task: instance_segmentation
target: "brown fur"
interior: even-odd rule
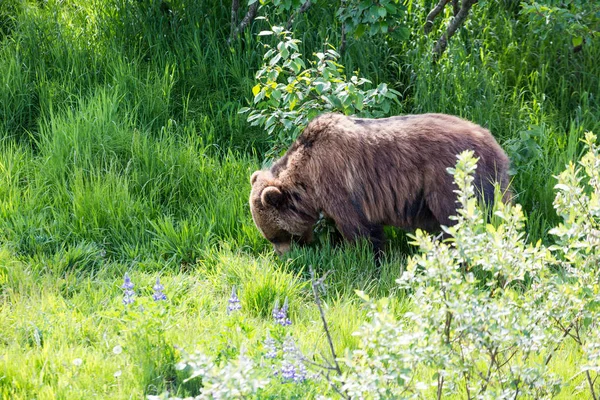
[[[381,248],[384,238],[383,225],[392,225],[408,230],[419,228],[431,231],[454,224],[449,217],[456,213],[456,188],[446,168],[455,166],[457,153],[471,149],[479,159],[475,182],[479,192],[487,202],[493,201],[493,182],[498,182],[508,201],[508,177],[509,159],[487,129],[457,117],[441,114],[410,115],[380,119],[364,119],[335,114],[324,114],[312,120],[287,153],[268,170],[257,171],[252,175],[250,205],[254,221],[265,237],[273,243],[278,253],[288,251],[293,236],[307,242],[312,239],[312,229],[321,212],[334,221],[341,234],[351,242],[360,236],[369,238],[378,252]]]

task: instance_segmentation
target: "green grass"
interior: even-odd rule
[[[5,0],[0,6],[0,393],[4,399],[138,398],[169,389],[183,396],[198,389],[195,382],[184,383],[185,374],[174,368],[183,350],[199,349],[225,357],[240,350],[246,337],[256,344],[271,325],[270,314],[274,301],[289,297],[294,324],[292,330],[307,352],[327,351],[310,288],[308,268],[312,265],[320,275],[330,271],[325,307],[338,349],[354,348],[356,341],[352,334],[367,315],[353,291],[363,290],[374,296],[392,296],[400,313],[409,306],[394,285],[411,250],[403,233],[392,229],[387,261],[377,273],[368,246],[332,245],[326,234],[312,247],[293,250],[286,259],[278,259],[253,225],[247,202],[250,174],[261,166],[270,139],[260,130],[250,126],[237,111],[248,104],[255,73],[262,61],[263,47],[250,32],[232,46],[227,46],[229,11],[227,2],[172,0],[166,13],[158,0],[31,1]],[[466,30],[452,40],[446,57],[433,66],[429,52],[431,42],[419,33],[428,8],[415,6],[408,23],[414,33],[410,41],[385,45],[381,38],[351,40],[342,61],[349,71],[357,70],[374,82],[387,82],[404,95],[393,113],[444,112],[460,115],[489,127],[513,159],[514,190],[528,215],[528,239],[550,241],[548,230],[557,220],[552,208],[554,175],[579,156],[582,133],[590,129],[600,133],[600,45],[592,41],[579,53],[571,52],[569,38],[556,31],[548,39],[533,35],[509,10],[493,4],[475,8]],[[314,7],[297,22],[304,55],[320,49],[326,39],[337,45],[340,29],[327,6]],[[150,295],[153,281],[160,276],[169,300],[163,307],[147,302],[145,313],[124,310],[120,286],[125,272],[131,275],[140,299]],[[233,321],[224,310],[233,284],[239,288],[244,314]],[[555,361],[552,368],[569,379],[578,355],[565,348],[565,362]],[[256,21],[253,32],[266,28],[265,22]]]

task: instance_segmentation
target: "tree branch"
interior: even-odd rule
[[[458,29],[465,21],[471,8],[478,0],[463,0],[460,10],[450,23],[448,27],[446,32],[439,38],[434,47],[433,52],[434,57],[434,61],[437,61],[446,49],[448,44],[448,42]]]
[[[242,33],[249,24],[255,19],[259,5],[259,1],[258,0],[250,5],[246,14],[242,20],[233,32],[229,40],[229,44],[235,38]],[[232,6],[232,14],[233,12],[233,4]],[[240,1],[238,0],[232,0],[235,1]],[[232,18],[233,20],[233,15]]]
[[[237,22],[237,17],[239,9],[239,0],[232,0],[231,15],[231,24],[229,42],[233,41],[234,33],[236,28]]]
[[[453,13],[455,17],[457,15],[460,9],[459,5],[459,1],[457,0],[452,0]]]
[[[440,0],[436,6],[432,9],[428,15],[427,14],[426,21],[424,27],[424,31],[427,35],[430,32],[433,26],[433,22],[434,20],[439,14],[450,0]]]
[[[306,0],[298,10],[292,13],[286,25],[286,30],[290,30],[294,21],[297,16],[307,11],[308,9],[311,5],[311,0]]]

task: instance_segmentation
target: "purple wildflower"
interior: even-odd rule
[[[293,380],[295,376],[295,368],[294,364],[288,361],[284,361],[282,364],[281,369],[281,377],[285,380]]]
[[[241,309],[241,306],[239,298],[237,297],[235,284],[232,288],[232,292],[230,297],[228,301],[227,312],[229,314],[233,312]]]
[[[302,355],[296,346],[292,337],[288,335],[283,344],[283,360],[280,371],[282,379],[285,381],[291,381],[298,383],[304,382],[307,378],[307,372],[306,367],[302,361]]]
[[[289,336],[287,336],[283,344],[282,348],[284,355],[294,358],[297,358],[299,353],[294,341],[293,337]]]
[[[264,356],[269,359],[275,359],[277,355],[277,351],[276,342],[267,332],[267,336],[263,344],[267,352]]]
[[[153,287],[154,292],[152,297],[154,301],[166,300],[167,298],[165,294],[163,293],[164,287],[161,283],[160,285],[159,277],[157,277],[156,282],[156,283]]]
[[[134,284],[132,283],[130,278],[127,273],[126,273],[124,277],[124,284],[120,287],[124,290],[123,299],[123,304],[126,306],[133,303],[134,301],[135,292],[133,290]]]
[[[304,382],[307,378],[307,372],[306,367],[303,362],[299,359],[298,359],[296,364],[296,368],[295,373],[293,378],[294,382],[299,383]]]
[[[276,323],[284,326],[288,326],[292,324],[291,320],[288,317],[288,310],[289,308],[288,299],[286,296],[283,306],[279,309],[279,301],[276,301],[272,314],[273,318],[274,318]]]
[[[283,381],[288,381],[296,383],[304,382],[307,378],[307,373],[305,365],[298,359],[294,361],[290,360],[284,360],[281,365],[280,371],[278,371]],[[277,376],[278,374],[274,374]]]

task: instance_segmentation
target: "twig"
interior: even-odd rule
[[[566,329],[563,328],[562,324],[555,318],[554,317],[555,321],[559,326],[564,333],[556,347],[554,349],[548,356],[544,364],[544,365],[548,365],[554,354],[558,349],[561,345],[563,341],[566,337],[570,335],[570,332],[573,328],[579,316],[577,315],[576,317]]]
[[[328,369],[335,370],[336,370],[335,365],[334,367],[330,361],[329,363],[329,361],[325,355],[322,351],[319,351],[319,354],[325,363],[327,364],[328,368]]]
[[[286,30],[290,30],[294,21],[297,16],[307,11],[308,9],[311,5],[311,0],[306,0],[298,10],[292,13],[286,25]]]
[[[492,370],[492,369],[496,363],[496,360],[497,348],[493,348],[495,349],[492,349],[489,355],[490,355],[490,364],[485,378],[480,373],[480,375],[484,381],[482,388],[480,390],[479,395],[483,395],[487,389],[488,386],[490,381]]]
[[[589,369],[586,371],[586,375],[590,389],[593,400],[597,400],[597,397],[594,388],[594,383],[591,378]]]
[[[320,369],[327,370],[331,370],[335,371],[336,370],[335,367],[329,366],[331,365],[326,365],[320,364],[306,358],[306,357],[302,357],[300,358],[302,362],[307,363]]]
[[[471,400],[469,385],[470,374],[465,370],[464,372],[463,370],[463,376],[465,380],[465,387],[467,396],[467,400]],[[463,347],[459,345],[461,361],[465,364],[465,359],[463,349]]]
[[[439,372],[438,377],[437,395],[437,399],[439,400],[443,397],[442,396],[444,381],[444,377]]]
[[[445,344],[448,345],[450,344],[450,329],[452,321],[453,315],[451,312],[447,311],[446,313],[446,317],[444,331],[444,336]],[[437,395],[437,399],[440,400],[442,397],[444,382],[444,378],[440,372],[438,378]],[[446,294],[444,291],[444,295]]]
[[[462,25],[466,19],[471,8],[478,0],[463,0],[462,5],[459,11],[450,23],[448,27],[446,32],[439,38],[434,47],[433,51],[434,57],[434,61],[437,61],[443,53],[447,47],[448,42],[458,29]]]
[[[230,38],[229,42],[230,42],[244,31],[247,26],[255,19],[259,5],[259,1],[258,0],[250,5],[246,14],[242,20],[236,28]]]
[[[430,32],[433,26],[433,22],[434,20],[439,14],[450,0],[440,0],[436,6],[430,11],[426,18],[426,21],[424,27],[424,31],[427,35]]]
[[[580,314],[579,313],[576,317],[566,329],[556,317],[551,317],[553,318],[555,322],[564,333],[565,331],[565,336],[567,335],[571,337],[577,344],[581,345],[581,341],[578,335],[577,330],[577,326],[579,318],[580,318]],[[574,328],[576,330],[576,334],[571,333],[571,332]]]
[[[503,363],[498,363],[498,368],[502,368],[503,367],[510,362],[511,359],[516,355],[519,350],[518,347],[517,349],[513,351],[511,355],[505,359]]]
[[[335,383],[332,382],[329,376],[329,374],[326,374],[322,372],[319,373],[327,380],[327,381],[334,390],[343,398],[347,400],[350,400],[351,398],[340,390]]]
[[[323,284],[323,282],[329,273],[327,273],[322,277],[317,280],[315,277],[315,273],[313,267],[309,266],[311,276],[311,280],[313,292],[317,306],[319,310],[324,329],[329,345],[336,371],[338,375],[341,375],[342,373],[338,363],[332,339],[321,303],[320,297],[318,291],[318,286]]]

